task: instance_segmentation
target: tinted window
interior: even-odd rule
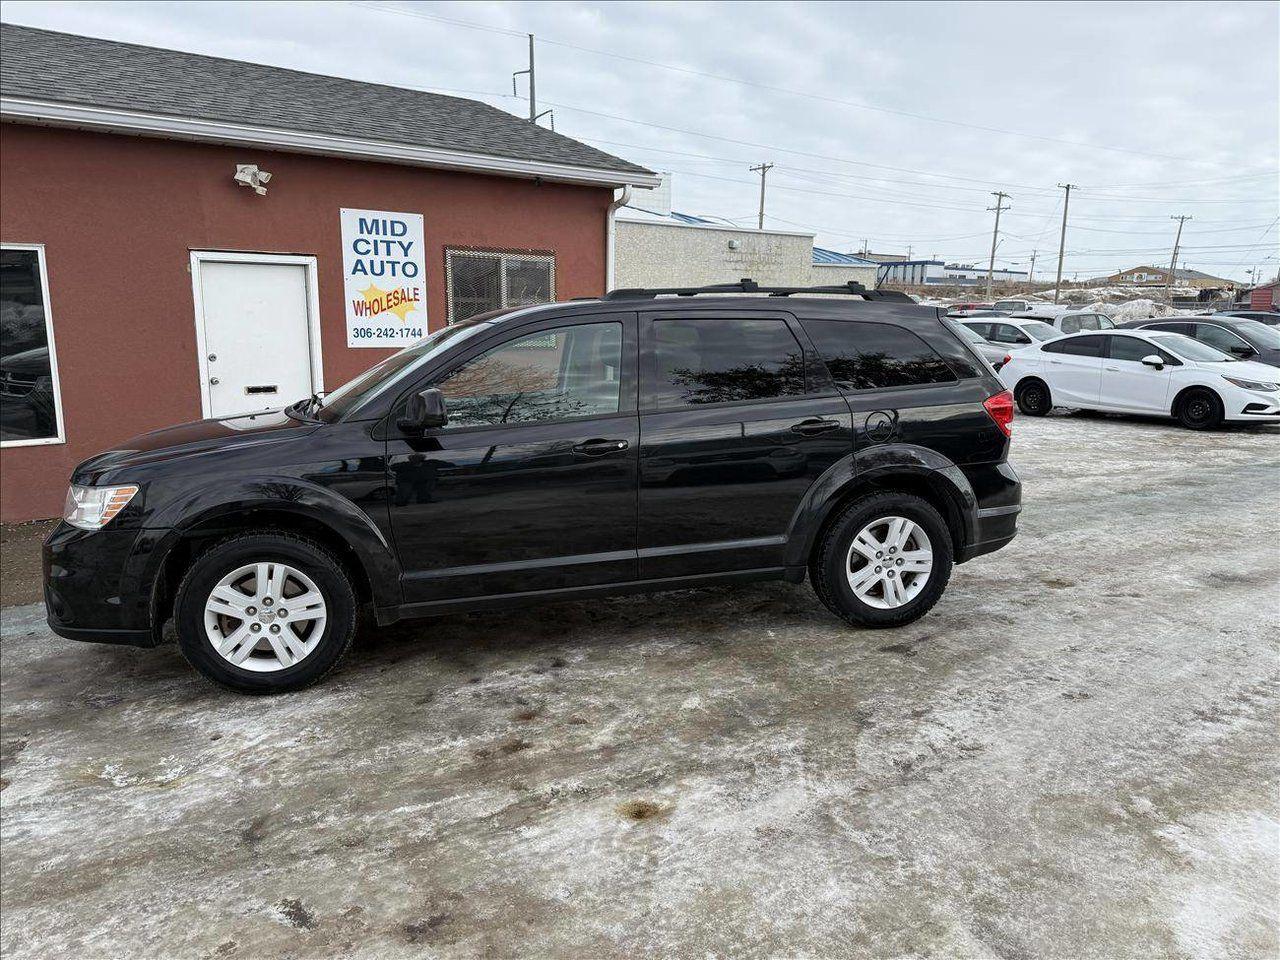
[[[977,334],[982,338],[985,339],[990,339],[992,323],[968,323],[964,325]]]
[[[1105,338],[1101,336],[1080,336],[1061,339],[1047,344],[1041,349],[1045,352],[1090,357],[1101,357]]]
[[[804,321],[805,328],[825,360],[837,384],[845,389],[866,389],[948,382],[958,379],[945,360],[921,338],[907,329],[892,324],[818,320]]]
[[[1255,320],[1245,319],[1234,326],[1241,334],[1246,336],[1257,346],[1269,349],[1280,349],[1280,331],[1275,327],[1268,326]]]
[[[1155,354],[1161,356],[1167,364],[1171,359],[1167,353],[1149,342],[1135,337],[1114,336],[1110,337],[1110,359],[1133,361],[1140,361],[1145,357]]]
[[[1148,324],[1143,327],[1146,329],[1161,330],[1186,334],[1190,334],[1192,325],[1184,322],[1160,322],[1162,323]]]
[[[706,319],[657,320],[650,324],[652,363],[644,378],[643,401],[646,408],[761,400],[802,394],[806,391],[802,349],[784,321],[775,319]]]
[[[1219,326],[1207,324],[1196,324],[1195,338],[1220,350],[1238,355],[1243,354],[1246,350],[1252,353],[1252,348],[1239,336]]]
[[[450,427],[562,420],[569,418],[616,413],[620,408],[620,377],[622,357],[622,324],[609,322],[564,327],[532,333],[500,345],[456,367],[436,384],[444,394]]]

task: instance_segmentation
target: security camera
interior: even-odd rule
[[[261,170],[255,164],[237,164],[236,171],[233,179],[237,184],[252,188],[258,195],[265,195],[267,191],[265,184],[270,181],[272,176],[269,172]]]

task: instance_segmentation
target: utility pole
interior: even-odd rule
[[[1009,195],[1001,191],[991,193],[998,198],[996,207],[986,209],[995,211],[995,221],[986,287],[986,299],[991,300],[995,254],[998,240],[999,223],[1004,201]]]
[[[911,260],[913,248],[910,244],[907,251],[907,261]]]
[[[1074,185],[1069,183],[1057,185],[1065,191],[1064,207],[1060,239],[1060,245],[1054,296],[1054,304],[1059,302],[1065,245],[1065,236],[1069,204],[1070,193]]]
[[[1194,218],[1188,215],[1170,216],[1170,220],[1178,220],[1178,225],[1167,280],[1167,294],[1168,302],[1172,305],[1173,297],[1173,287],[1176,275],[1176,267],[1182,229],[1185,222]]]
[[[512,73],[513,95],[518,95],[516,80],[517,76],[527,74],[529,79],[529,122],[536,122],[539,116],[536,107],[536,90],[534,44],[534,34],[528,34],[528,69],[516,71]]]
[[[1033,249],[1030,262],[1030,266],[1028,278],[1028,284],[1034,284],[1034,272],[1035,262],[1038,250]]]
[[[759,172],[761,181],[760,188],[759,210],[758,219],[758,229],[763,230],[764,221],[766,176],[768,171],[775,165],[773,163],[763,162],[760,165],[749,168],[750,172]]]

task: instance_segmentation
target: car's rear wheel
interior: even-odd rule
[[[1030,416],[1043,416],[1048,414],[1053,406],[1052,398],[1048,385],[1036,378],[1027,378],[1019,383],[1015,392],[1015,397],[1020,411],[1024,414]]]
[[[940,513],[924,499],[911,494],[886,491],[869,494],[849,504],[828,528],[809,572],[816,594],[831,611],[853,625],[872,627],[893,627],[908,624],[924,615],[942,597],[953,563],[950,533]]]
[[[1200,430],[1211,429],[1219,425],[1224,417],[1224,413],[1222,401],[1215,392],[1207,388],[1195,388],[1181,395],[1175,409],[1175,415],[1182,425],[1190,429]]]
[[[241,534],[221,542],[199,556],[184,576],[174,604],[179,646],[190,663],[208,679],[238,692],[260,694],[284,692],[309,686],[328,674],[348,651],[355,632],[358,604],[350,579],[333,554],[311,540],[284,532]]]

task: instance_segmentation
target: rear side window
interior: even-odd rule
[[[692,406],[750,400],[765,400],[805,394],[805,373],[803,351],[783,319],[684,318],[654,321],[650,327],[650,359],[642,381],[642,405],[648,409],[686,405]]]
[[[1080,318],[1076,317],[1064,317],[1061,324],[1061,329],[1064,334],[1078,333],[1081,329],[1081,325]]]
[[[920,337],[905,328],[890,324],[829,320],[805,320],[802,324],[827,364],[833,378],[841,388],[857,390],[952,382],[958,379],[942,356]]]
[[[1089,357],[1101,357],[1105,338],[1101,336],[1082,336],[1062,339],[1048,343],[1040,349],[1044,352]]]

